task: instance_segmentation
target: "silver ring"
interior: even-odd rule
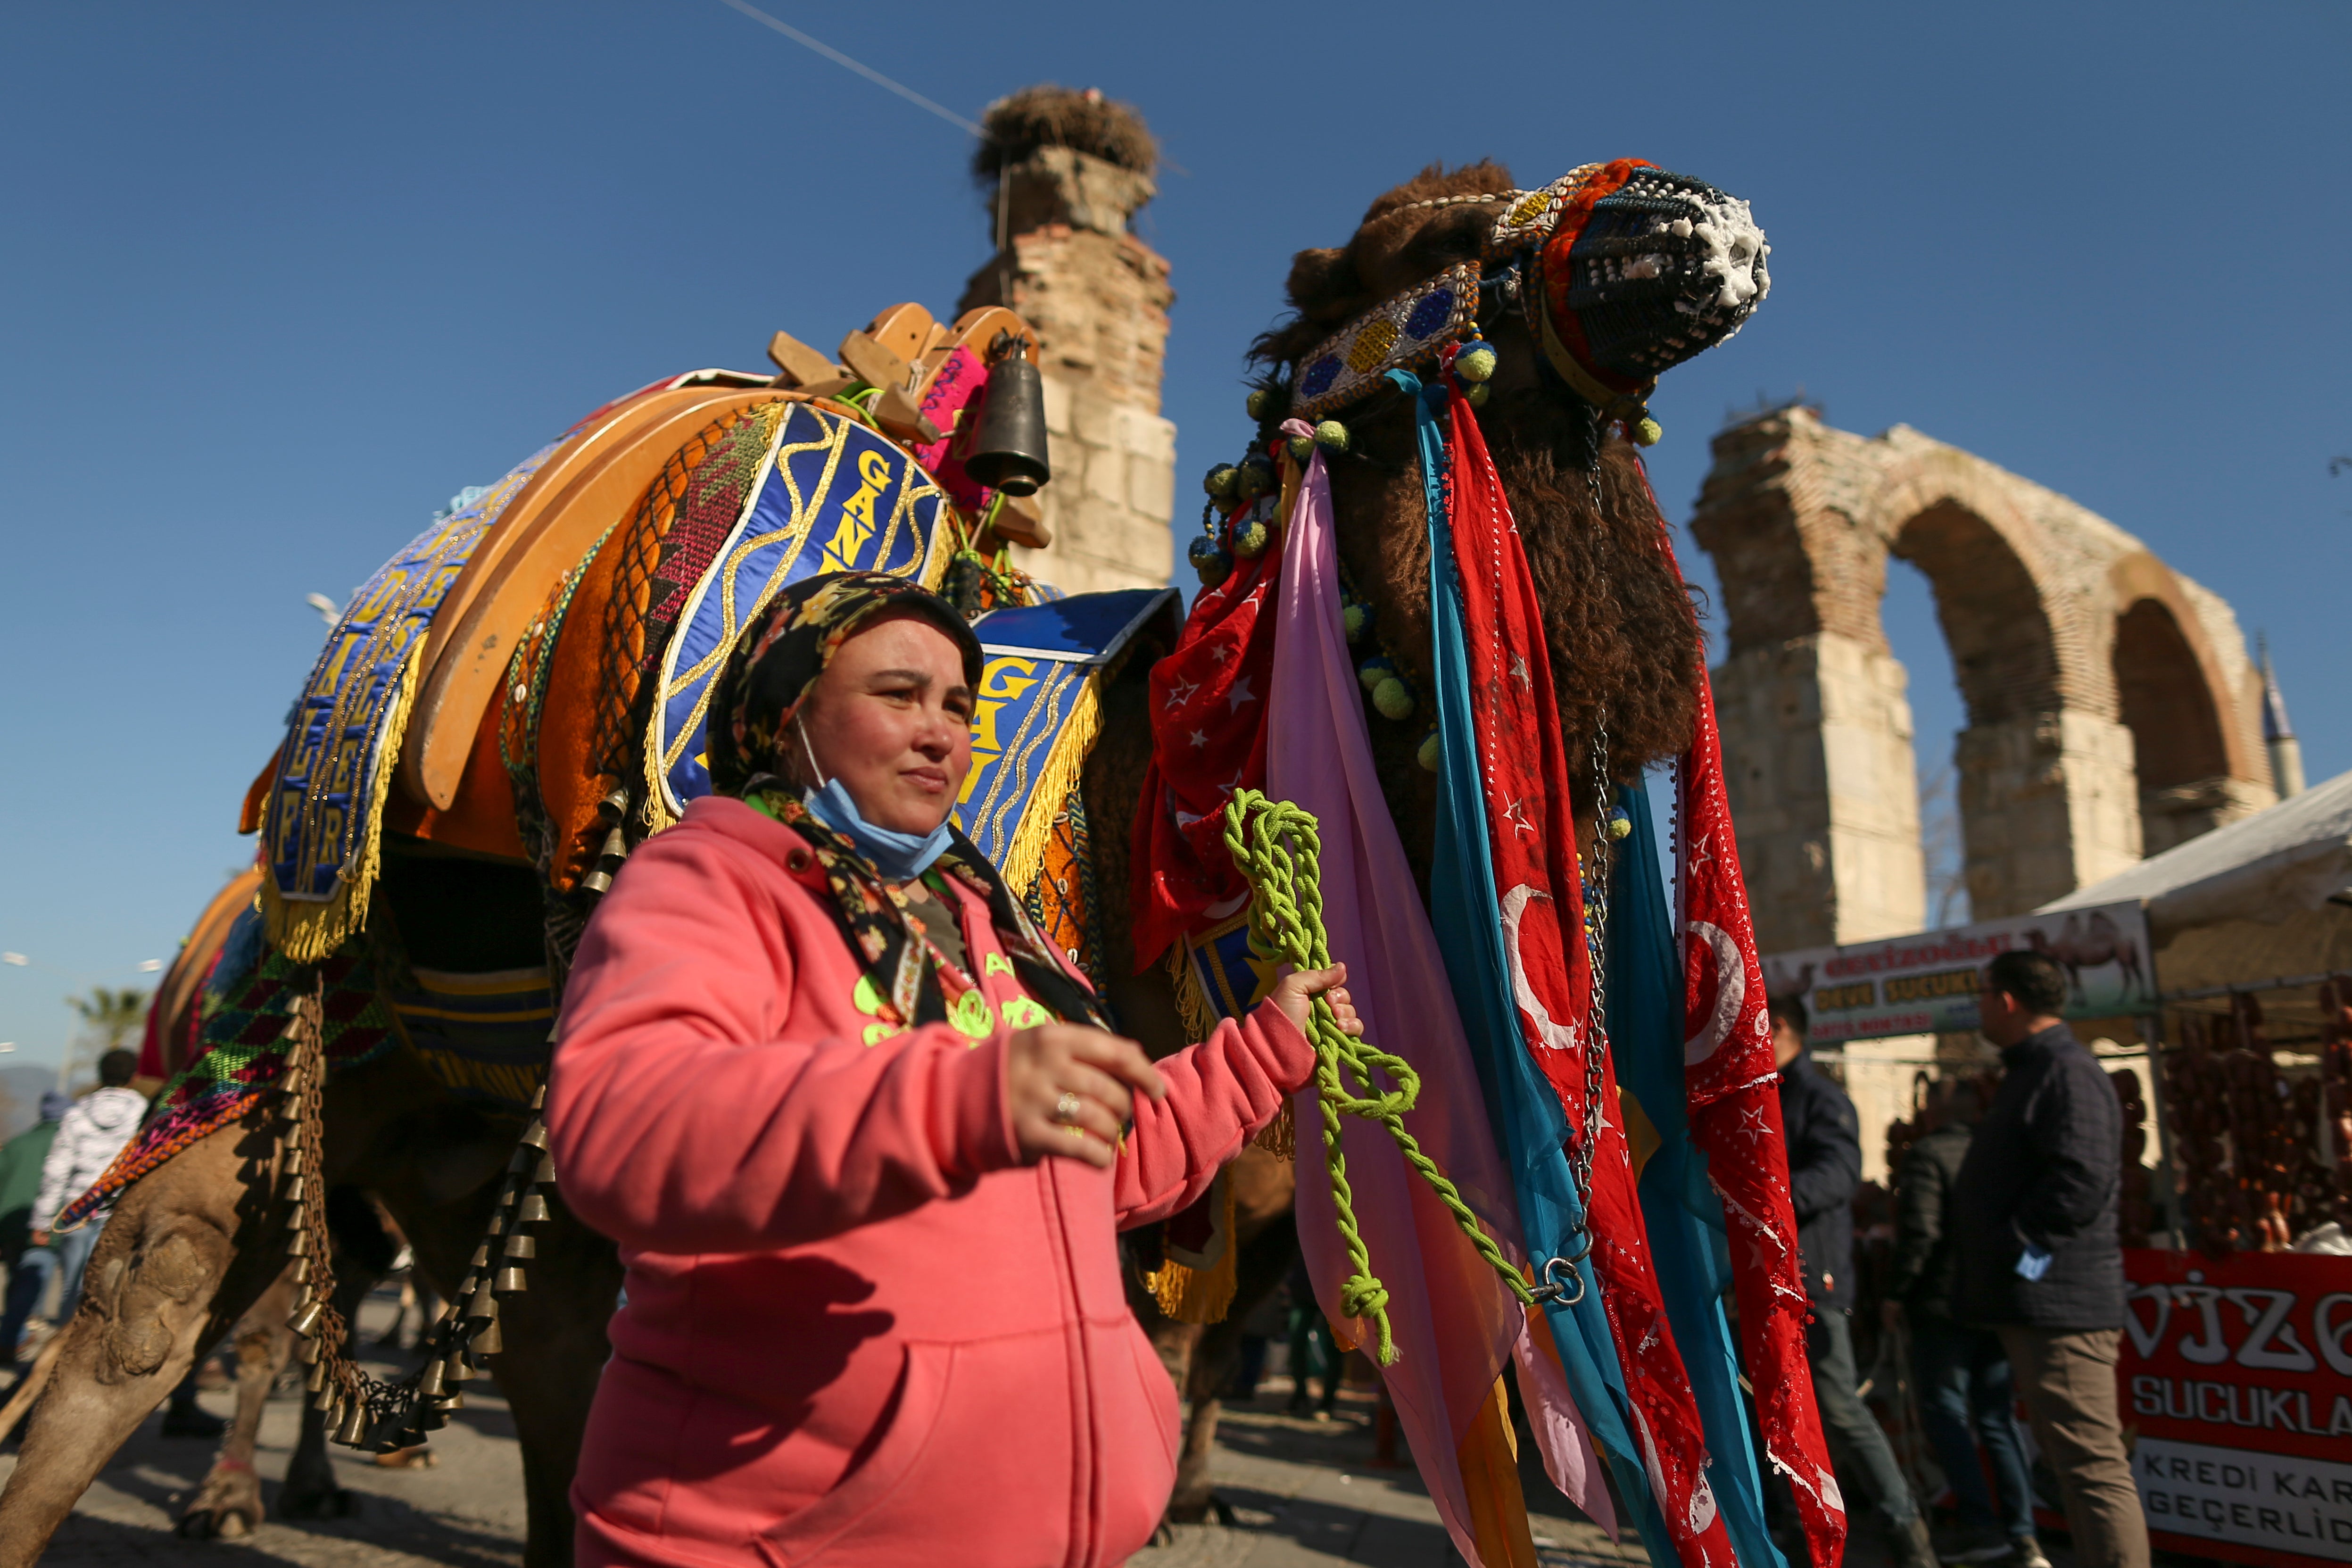
[[[1082,1109],[1082,1101],[1075,1092],[1065,1090],[1059,1097],[1055,1109],[1055,1121],[1066,1124],[1075,1124]]]

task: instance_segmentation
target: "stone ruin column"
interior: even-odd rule
[[[1039,493],[1051,545],[1044,551],[1014,548],[1016,563],[1043,580],[1072,592],[1165,584],[1172,574],[1175,426],[1160,413],[1170,304],[1169,263],[1128,230],[1129,220],[1155,193],[1156,147],[1136,111],[1094,92],[1038,86],[992,104],[982,120],[988,134],[975,159],[992,228],[1006,243],[970,280],[958,310],[1001,303],[1019,312],[1040,334],[1053,479]]]
[[[1716,562],[1729,626],[1728,657],[1712,674],[1725,755],[1727,783],[1759,945],[1767,953],[1859,941],[1921,929],[1927,903],[1906,671],[1887,647],[1877,616],[1885,574],[1885,544],[1860,528],[1822,526],[1822,518],[1858,510],[1806,449],[1809,416],[1798,410],[1727,429],[1714,438],[1715,463],[1692,528]]]

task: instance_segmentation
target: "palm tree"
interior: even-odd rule
[[[87,995],[67,997],[67,1003],[82,1019],[82,1029],[60,1067],[59,1086],[62,1089],[89,1065],[110,1050],[122,1047],[143,1025],[150,993],[137,988],[110,988],[94,985]]]

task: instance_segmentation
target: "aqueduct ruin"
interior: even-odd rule
[[[1869,438],[1832,428],[1804,407],[1753,416],[1719,433],[1692,527],[1718,569],[1729,652],[1714,675],[1730,795],[1761,947],[1770,952],[1917,931],[1926,924],[1926,886],[1906,672],[1890,650],[1880,615],[1889,554],[1917,566],[1930,582],[1967,712],[1956,758],[1968,892],[1978,918],[2021,912],[2277,799],[2262,728],[2262,683],[2228,604],[2169,568],[2136,538],[2066,498],[1902,425]]]

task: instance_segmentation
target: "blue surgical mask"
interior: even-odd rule
[[[837,777],[803,794],[803,802],[816,817],[849,839],[887,880],[903,881],[920,877],[947,850],[952,840],[952,828],[945,822],[928,835],[917,835],[874,826],[863,816],[845,787]]]

